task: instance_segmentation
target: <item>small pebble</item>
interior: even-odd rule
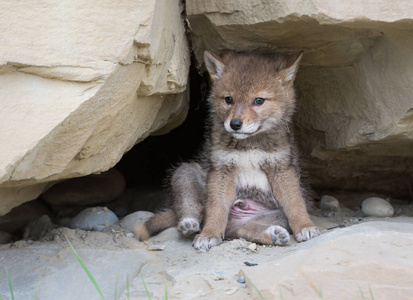
[[[239,278],[238,276],[237,282],[241,283],[245,283],[245,281],[244,277],[240,276]]]
[[[124,236],[128,237],[132,237],[136,236],[132,233],[129,232],[124,234],[126,235]]]
[[[257,247],[256,243],[251,243],[247,248],[251,250],[251,251],[255,251]]]
[[[337,199],[333,197],[328,195],[323,195],[320,201],[320,207],[322,211],[327,212],[334,212],[340,209],[340,205],[338,200]]]
[[[363,214],[367,216],[380,217],[390,217],[394,215],[394,209],[392,205],[387,201],[381,198],[375,197],[372,197],[365,199],[362,204],[362,210]]]
[[[163,251],[166,247],[165,245],[161,245],[157,244],[159,245],[152,245],[147,248],[147,250],[152,251]]]
[[[214,278],[215,282],[216,281],[224,280],[225,279],[224,276],[220,275],[216,275]]]

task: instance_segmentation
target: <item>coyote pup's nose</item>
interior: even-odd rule
[[[242,127],[243,123],[240,119],[234,119],[230,121],[230,126],[233,130],[237,131],[238,130]]]

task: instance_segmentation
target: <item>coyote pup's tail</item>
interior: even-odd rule
[[[135,235],[140,241],[144,241],[166,229],[177,226],[178,221],[175,212],[171,209],[167,209],[157,213],[147,221],[144,223],[140,223],[134,227],[134,231]]]

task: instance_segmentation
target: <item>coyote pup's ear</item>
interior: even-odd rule
[[[282,70],[279,72],[282,78],[282,79],[285,83],[292,82],[294,81],[298,68],[300,62],[303,55],[303,52],[301,51],[289,59],[294,59],[298,54],[298,56],[290,67],[287,68]]]
[[[205,51],[204,54],[204,61],[207,69],[210,75],[212,81],[219,79],[222,76],[224,69],[225,66],[218,56],[207,51]]]

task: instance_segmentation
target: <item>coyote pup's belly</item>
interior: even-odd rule
[[[257,215],[260,215],[266,212],[270,211],[270,209],[263,205],[251,199],[239,199],[234,202],[234,204],[230,211],[230,217],[234,219],[239,219],[242,221],[247,221],[248,219]]]
[[[243,168],[239,170],[236,180],[236,198],[230,210],[230,218],[234,219],[238,219],[242,222],[246,221],[250,218],[267,212],[276,208],[275,202],[268,179],[265,173],[252,167],[249,169]]]

